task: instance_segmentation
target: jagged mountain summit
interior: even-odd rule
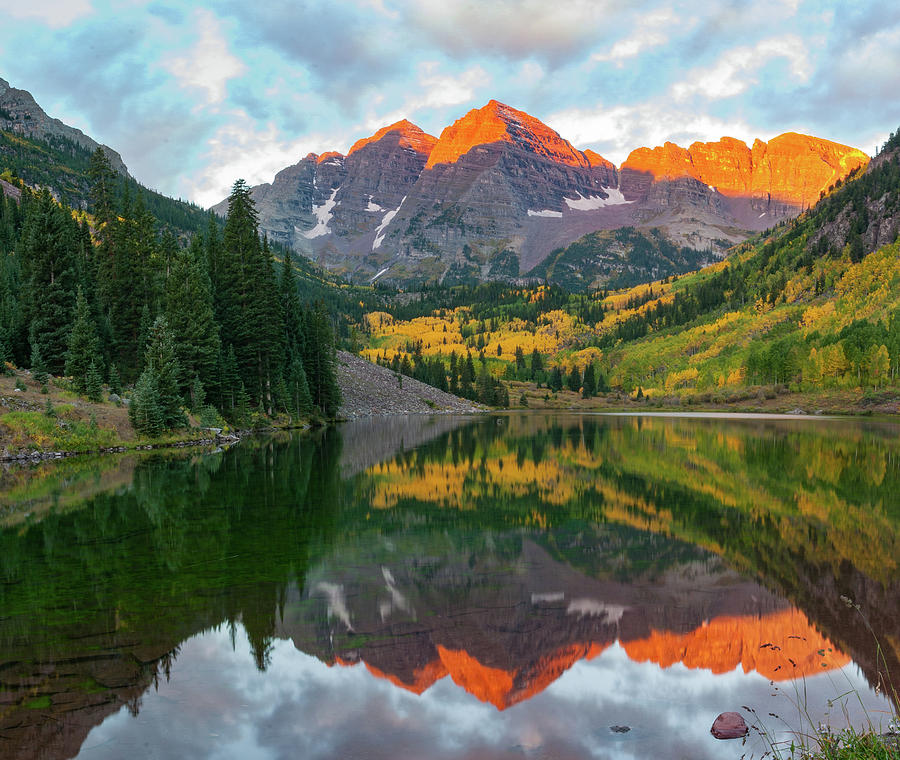
[[[620,169],[593,151],[580,151],[550,127],[526,113],[493,100],[483,107],[466,113],[435,138],[406,120],[393,124],[356,143],[346,156],[333,152],[309,156],[278,173],[272,183],[252,188],[264,232],[327,267],[361,281],[384,280],[402,284],[436,281],[448,283],[498,279],[514,280],[539,266],[549,254],[592,232],[626,227],[659,228],[675,244],[707,251],[713,260],[729,246],[809,207],[834,183],[866,165],[869,157],[857,149],[809,136],[790,133],[750,146],[734,138],[682,148],[674,144],[634,150]],[[224,202],[214,208],[222,214],[227,208]]]

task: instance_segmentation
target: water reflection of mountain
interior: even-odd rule
[[[633,659],[722,670],[740,667],[778,678],[789,656],[804,673],[822,666],[817,650],[834,645],[856,659],[874,684],[879,677],[871,635],[839,596],[858,601],[896,670],[898,630],[898,445],[894,437],[856,425],[829,427],[721,424],[678,420],[563,419],[535,416],[479,420],[371,466],[335,433],[275,441],[244,441],[238,448],[206,458],[138,461],[130,486],[96,494],[81,507],[0,531],[0,755],[26,758],[72,756],[92,725],[126,705],[137,711],[141,693],[166,672],[182,640],[218,624],[244,625],[261,669],[274,638],[291,636],[297,647],[335,664],[361,663],[405,688],[420,691],[443,675],[498,707],[513,704],[544,688],[579,658],[594,656],[616,640]],[[341,480],[341,464],[353,463],[350,478]],[[836,653],[825,664],[842,664]]]
[[[622,581],[588,576],[555,559],[531,538],[523,537],[517,554],[485,551],[374,558],[367,565],[357,552],[348,567],[319,567],[308,575],[305,591],[289,593],[277,635],[291,638],[297,647],[333,664],[348,665],[363,663],[372,673],[419,694],[445,675],[476,697],[503,710],[540,692],[580,659],[596,657],[617,640],[630,658],[667,667],[678,662],[722,674],[739,667],[778,680],[808,675],[845,664],[849,660],[815,630],[803,614],[755,583],[743,579],[710,555],[670,569],[665,573]],[[625,529],[633,538],[640,544],[642,535]],[[593,542],[594,537],[581,534],[580,541]]]

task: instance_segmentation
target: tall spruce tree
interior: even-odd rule
[[[305,341],[303,362],[313,403],[323,415],[330,418],[336,415],[341,403],[341,392],[337,381],[334,336],[330,320],[323,303],[319,302],[305,312],[304,329]]]
[[[65,364],[65,373],[71,377],[75,388],[81,394],[86,393],[88,372],[93,363],[99,372],[99,364],[100,360],[96,332],[88,303],[81,288],[78,288],[76,299],[75,318],[69,338]]]
[[[198,377],[206,393],[216,397],[218,387],[218,367],[220,348],[218,329],[214,316],[211,286],[207,270],[207,262],[201,239],[196,235],[189,248],[177,251],[171,262],[165,289],[165,315],[173,337],[176,355],[180,368],[179,385],[182,395],[190,392],[194,378]]]
[[[38,343],[41,354],[49,371],[54,374],[63,374],[68,339],[71,328],[76,298],[77,266],[76,237],[77,225],[68,211],[57,204],[45,187],[36,202],[30,206],[22,243],[22,259],[26,267],[26,315],[32,339]]]
[[[180,427],[187,423],[181,408],[181,397],[178,382],[180,372],[172,334],[165,317],[158,317],[151,328],[145,358],[145,369],[141,376],[148,375],[155,386],[156,398],[164,428]]]
[[[237,180],[232,189],[217,270],[219,290],[221,340],[233,347],[239,375],[252,405],[263,404],[268,411],[273,411],[273,386],[284,367],[282,318],[272,257],[267,244],[260,241],[256,209],[249,188],[243,180]]]

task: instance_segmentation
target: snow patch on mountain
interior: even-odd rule
[[[382,221],[376,230],[376,235],[372,247],[373,251],[380,247],[386,235],[385,231],[387,227],[399,211],[405,201],[407,196],[404,196],[397,208],[386,213]]]
[[[543,210],[537,211],[529,209],[526,214],[530,217],[558,218],[562,218],[562,212],[558,211],[548,210]]]
[[[626,200],[623,194],[619,189],[603,187],[602,190],[606,193],[608,197],[592,196],[585,197],[578,193],[577,199],[564,198],[565,202],[571,210],[582,211],[587,211],[599,209],[608,206],[629,204],[635,202]]]
[[[368,202],[365,210],[368,212],[381,212],[386,210],[379,205],[373,202],[373,196],[369,194],[368,198]]]
[[[337,203],[336,198],[339,188],[335,188],[329,198],[320,206],[313,206],[313,213],[317,221],[316,225],[311,229],[302,233],[303,237],[307,239],[313,239],[330,233],[328,225],[333,215],[333,210]]]

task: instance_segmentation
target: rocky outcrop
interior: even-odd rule
[[[633,151],[620,170],[594,151],[580,151],[550,127],[526,113],[494,100],[460,117],[435,139],[408,121],[395,122],[356,142],[345,157],[338,153],[312,154],[278,174],[273,182],[253,189],[264,232],[333,270],[363,282],[383,281],[405,286],[434,280],[448,284],[495,279],[514,281],[541,265],[549,255],[593,232],[627,227],[658,228],[675,244],[706,252],[713,259],[733,244],[811,206],[835,181],[864,166],[869,159],[858,150],[817,138],[791,133],[749,146],[733,137],[683,148],[672,143]],[[215,210],[225,212],[224,201]]]
[[[119,154],[107,146],[98,143],[86,135],[80,130],[69,126],[57,119],[49,117],[29,92],[11,87],[7,81],[0,79],[0,130],[10,131],[31,138],[43,139],[62,138],[69,140],[92,152],[98,147],[102,147],[108,158],[113,169],[122,174],[128,174],[127,169]]]
[[[343,400],[338,416],[345,419],[351,419],[382,416],[448,413],[464,414],[485,411],[482,407],[406,376],[400,376],[388,369],[346,352],[338,352],[338,379],[341,389]]]

